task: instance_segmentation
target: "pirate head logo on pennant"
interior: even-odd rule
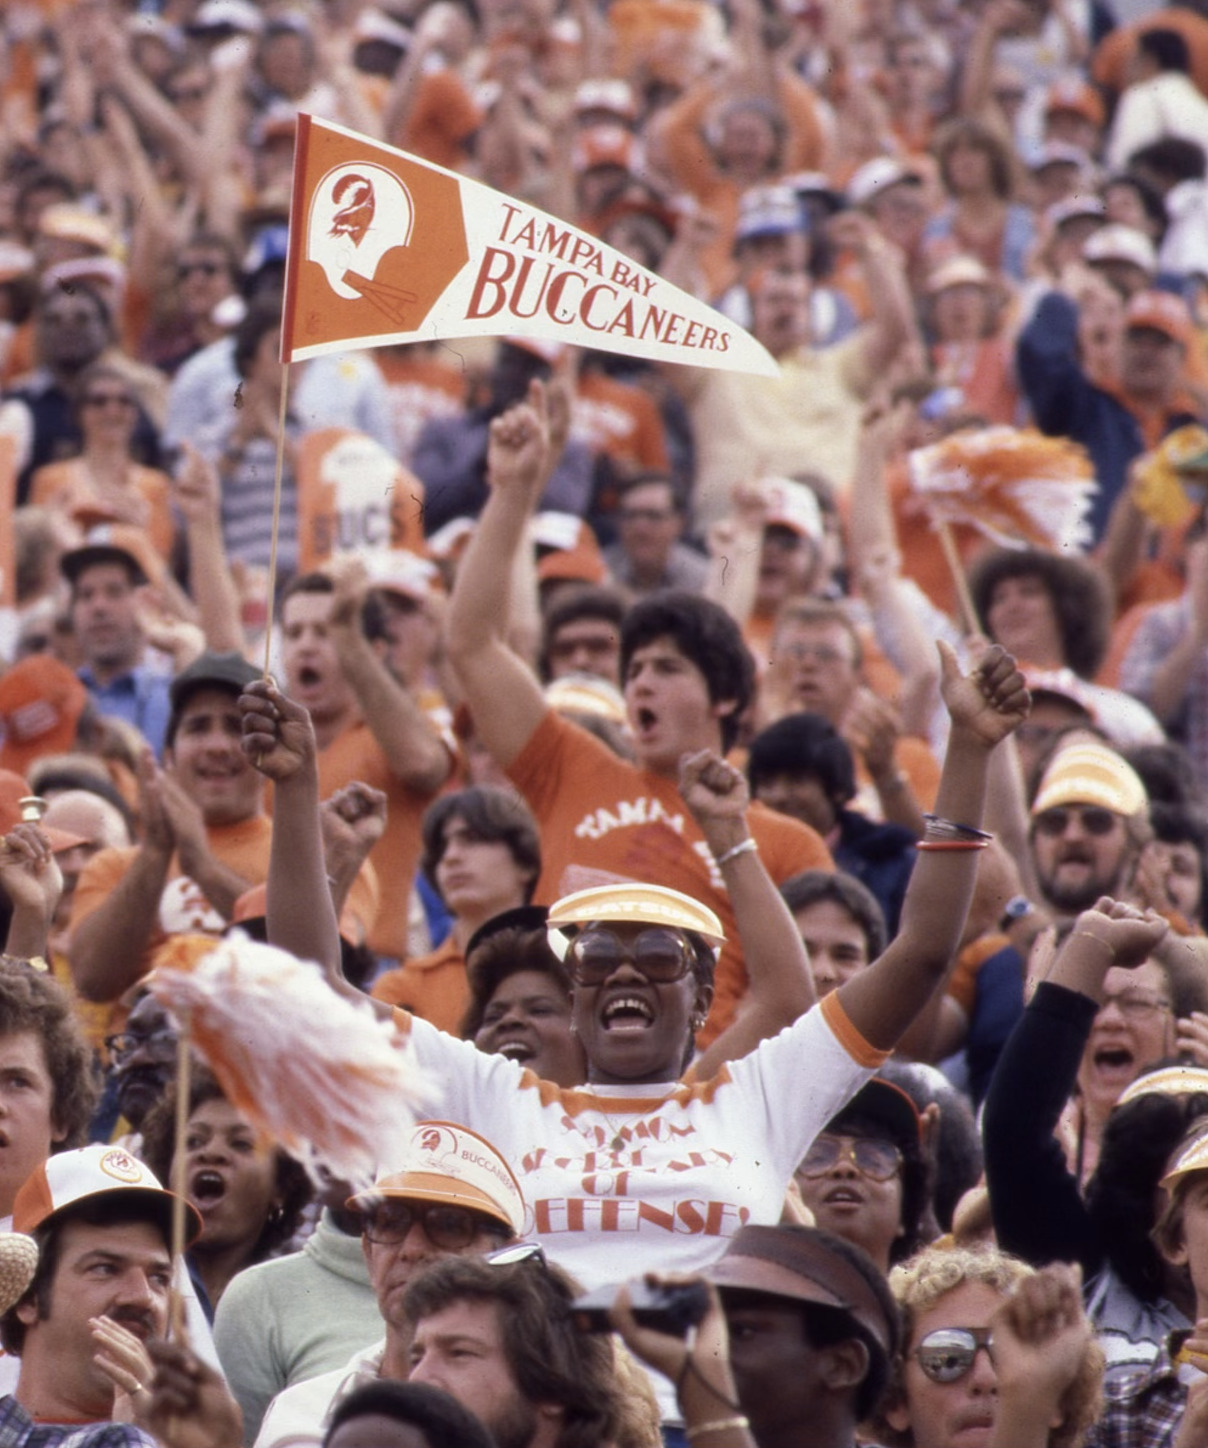
[[[409,246],[415,215],[411,194],[399,178],[390,171],[372,164],[350,163],[332,169],[313,192],[307,231],[307,259],[319,264],[331,288],[338,296],[352,301],[362,297],[396,320],[401,320],[403,306],[416,300],[415,294],[374,280],[383,257],[393,248]]]

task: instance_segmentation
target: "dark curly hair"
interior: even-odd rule
[[[1097,1167],[1086,1188],[1087,1213],[1112,1267],[1129,1290],[1142,1300],[1150,1303],[1165,1294],[1166,1267],[1151,1237],[1155,1224],[1155,1200],[1158,1186],[1172,1154],[1192,1125],[1208,1115],[1208,1094],[1171,1095],[1156,1093],[1143,1095],[1112,1109],[1105,1128]]]
[[[63,1139],[54,1145],[53,1152],[82,1146],[100,1095],[94,1055],[80,1027],[70,996],[49,974],[33,969],[27,961],[13,956],[0,956],[0,1035],[9,1036],[27,1032],[39,1038],[52,1084],[52,1120],[57,1132],[63,1132]]]
[[[817,779],[832,806],[838,811],[856,795],[855,772],[851,749],[826,718],[816,713],[800,712],[787,715],[759,732],[749,744],[747,771],[752,795],[756,796],[764,783],[780,775],[798,776],[807,775]]]
[[[698,594],[670,589],[640,600],[627,613],[621,628],[621,678],[626,680],[634,653],[666,637],[703,674],[711,703],[734,701],[734,709],[720,720],[723,751],[728,751],[737,740],[741,718],[752,700],[755,684],[755,662],[733,617],[718,604]]]
[[[328,1421],[322,1442],[325,1448],[342,1424],[364,1415],[380,1415],[416,1427],[430,1448],[495,1448],[494,1439],[478,1417],[448,1393],[429,1384],[377,1379],[361,1385],[339,1400]]]
[[[313,1186],[304,1166],[279,1147],[274,1147],[274,1186],[281,1199],[280,1211],[269,1214],[249,1256],[247,1265],[263,1261],[286,1244],[297,1230],[304,1210],[313,1197]],[[144,1128],[143,1159],[162,1183],[171,1183],[175,1136],[176,1090],[172,1087],[148,1116]],[[190,1118],[204,1103],[229,1100],[216,1079],[206,1071],[197,1071],[190,1084],[188,1114]]]
[[[473,1040],[482,1026],[487,1007],[500,985],[512,975],[522,971],[544,974],[570,999],[571,981],[565,968],[550,948],[544,927],[536,929],[510,928],[498,931],[485,939],[467,957],[466,967],[470,999],[458,1033],[464,1039]]]
[[[982,630],[991,638],[988,616],[995,589],[1006,579],[1039,578],[1052,600],[1065,664],[1082,678],[1093,679],[1106,653],[1114,610],[1110,586],[1099,566],[1082,556],[1056,554],[1036,549],[1000,549],[989,552],[976,561],[970,572],[969,586]]]

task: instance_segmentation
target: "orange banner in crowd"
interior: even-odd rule
[[[304,572],[318,568],[336,554],[354,553],[363,556],[400,549],[424,553],[422,517],[424,497],[424,484],[373,438],[346,428],[327,428],[307,433],[300,443],[298,459],[298,505],[299,569]]]
[[[521,336],[695,366],[775,376],[780,370],[768,351],[723,315],[584,231],[490,188],[306,113],[298,115],[281,361],[301,360],[321,353],[403,342],[474,336]]]

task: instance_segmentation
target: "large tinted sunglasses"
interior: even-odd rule
[[[954,1383],[967,1375],[975,1363],[977,1352],[984,1347],[993,1363],[993,1347],[990,1328],[939,1328],[924,1337],[913,1354],[925,1375],[934,1382],[942,1384]]]
[[[657,928],[643,931],[628,942],[610,930],[590,927],[575,937],[571,943],[566,962],[573,979],[581,985],[599,985],[610,976],[627,960],[652,983],[669,983],[682,978],[691,970],[692,952],[687,942],[675,932]]]
[[[434,1246],[447,1251],[460,1251],[471,1245],[482,1230],[490,1230],[493,1225],[488,1219],[466,1208],[442,1204],[405,1201],[386,1201],[362,1213],[362,1230],[368,1240],[379,1245],[400,1246],[417,1222],[421,1223],[425,1233]],[[502,1236],[504,1229],[500,1223],[499,1231]]]
[[[1076,813],[1080,820],[1081,829],[1087,834],[1101,837],[1110,834],[1119,820],[1119,816],[1100,806],[1076,806],[1072,808],[1060,806],[1048,809],[1039,814],[1033,823],[1036,833],[1055,838],[1065,833],[1071,818]]]
[[[799,1173],[806,1178],[821,1177],[844,1160],[850,1160],[861,1175],[878,1182],[888,1181],[901,1170],[902,1158],[900,1151],[891,1143],[875,1139],[852,1137],[823,1133],[816,1138],[799,1167]]]

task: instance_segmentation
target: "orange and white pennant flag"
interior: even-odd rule
[[[580,229],[472,180],[303,112],[298,117],[281,354],[283,363],[360,347],[481,335],[521,336],[695,366],[775,376],[780,371],[774,359],[754,338],[712,308]]]

